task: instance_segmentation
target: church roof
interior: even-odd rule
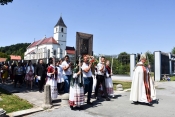
[[[55,27],[58,26],[62,26],[67,28],[67,27],[64,22],[61,16],[60,18],[55,26]]]
[[[31,48],[39,45],[48,44],[58,44],[58,42],[52,37],[46,38],[45,36],[45,38],[34,42],[27,47],[27,48]]]
[[[75,48],[74,47],[66,46],[66,50],[75,50]]]
[[[75,54],[75,48],[74,47],[66,46],[66,50],[67,54]]]
[[[10,55],[11,60],[21,60],[21,56],[14,55]]]

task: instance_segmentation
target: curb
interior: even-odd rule
[[[34,108],[20,111],[18,111],[6,114],[7,116],[12,117],[20,117],[26,115],[27,115],[38,112],[43,111],[44,111],[44,109],[39,107],[40,108]]]

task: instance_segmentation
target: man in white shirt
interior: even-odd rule
[[[97,65],[97,73],[96,80],[97,78],[97,83],[95,91],[95,96],[97,100],[99,99],[98,96],[98,92],[100,84],[102,85],[105,99],[107,100],[105,101],[110,101],[110,99],[108,97],[107,90],[106,92],[105,79],[105,75],[106,71],[105,66],[105,58],[103,55],[101,58],[101,63],[100,61]]]
[[[87,104],[93,105],[92,104],[92,102],[90,102],[92,91],[93,80],[92,75],[91,69],[92,63],[91,62],[89,63],[87,56],[84,56],[83,60],[84,60],[82,67],[83,74],[84,84],[85,88],[84,89],[84,93],[85,95],[88,91],[87,100]]]
[[[71,68],[72,64],[69,60],[69,56],[67,54],[64,58],[64,60],[61,65],[63,69],[63,74],[65,86],[64,89],[64,93],[69,93],[70,84],[70,80],[72,76],[72,72]]]

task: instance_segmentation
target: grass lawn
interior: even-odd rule
[[[122,84],[123,88],[123,89],[127,89],[131,88],[131,83],[133,82],[120,81],[113,81],[113,87],[115,91],[116,89],[116,85],[118,84]]]
[[[171,81],[175,81],[175,76],[171,76],[173,77],[170,77]]]
[[[21,99],[17,96],[11,94],[4,90],[0,88],[0,99],[1,97],[2,101],[0,101],[0,108],[2,108],[8,113],[21,110],[29,109],[33,107],[33,105],[22,99]]]

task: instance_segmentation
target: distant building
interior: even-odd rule
[[[68,55],[70,57],[70,61],[73,62],[75,61],[75,48],[73,47],[66,46],[66,52],[65,50],[67,56]]]
[[[0,58],[0,62],[5,62],[7,58]]]
[[[10,59],[13,61],[20,61],[21,60],[21,56],[14,55],[10,55]]]
[[[39,40],[32,43],[28,46],[26,51],[24,55],[24,60],[37,60],[42,58],[43,59],[48,60],[49,57],[53,57],[53,56],[57,58],[62,58],[67,54],[69,54],[69,51],[73,52],[71,51],[73,50],[66,50],[67,33],[67,27],[64,22],[61,16],[57,23],[54,27],[54,33],[53,37],[48,37],[50,38],[44,37],[44,38]],[[70,55],[72,56],[71,53]],[[68,51],[68,53],[66,52]]]

